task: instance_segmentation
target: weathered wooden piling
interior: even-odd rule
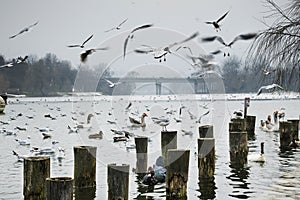
[[[198,169],[199,173],[198,176],[202,178],[212,178],[214,177],[215,167],[215,139],[213,138],[199,138],[198,141]]]
[[[287,120],[287,121],[292,123],[292,131],[291,129],[292,133],[292,139],[294,139],[298,141],[299,139],[299,122],[300,120],[296,119],[289,119],[291,120]]]
[[[183,199],[187,199],[187,183],[188,179],[189,161],[190,150],[185,150],[169,149],[167,152],[167,163],[166,167],[167,171],[166,178],[166,193],[167,199],[174,199],[178,198]]]
[[[148,158],[147,154],[148,146],[148,138],[146,137],[137,137],[135,138],[136,152],[136,160],[137,158],[136,165],[136,173],[143,173],[143,174],[147,172],[148,163],[147,165]]]
[[[89,146],[76,146],[72,149],[74,149],[74,186],[79,188],[92,187],[96,186],[96,153],[97,147]]]
[[[166,160],[167,154],[168,149],[177,149],[177,131],[162,131],[161,134],[161,149],[162,155],[164,159],[165,160]]]
[[[244,119],[242,118],[233,118],[229,124],[229,132],[244,131],[246,131],[246,124]]]
[[[246,124],[244,119],[232,119],[230,123],[229,124],[229,139],[230,157],[231,163],[235,165],[243,165],[247,163],[248,149],[248,141],[247,137]]]
[[[73,146],[74,154],[74,181],[75,195],[75,199],[78,199],[93,200],[95,196],[96,188],[96,155],[97,147],[89,146],[75,146],[74,148]]]
[[[54,177],[52,178],[47,178],[46,181],[47,200],[73,200],[73,178],[69,177]]]
[[[280,140],[280,148],[283,149],[288,148],[292,140],[292,122],[288,121],[280,121],[279,124]]]
[[[246,130],[248,134],[249,135],[253,135],[255,132],[255,126],[256,120],[256,116],[251,116],[247,115],[245,119],[246,119]]]
[[[211,125],[203,125],[205,126],[200,126],[199,129],[199,137],[202,138],[212,138],[214,137],[213,130],[213,126]]]
[[[24,200],[35,200],[46,199],[46,178],[50,178],[50,157],[42,156],[38,157],[32,157],[24,158],[24,166],[23,177],[24,181],[23,186],[23,190]]]
[[[107,179],[108,185],[108,200],[128,200],[129,180],[129,165],[125,164],[119,165],[113,164],[109,164],[108,167]]]

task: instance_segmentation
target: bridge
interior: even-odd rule
[[[203,78],[190,78],[192,77],[184,78],[176,78],[178,77],[173,78],[157,77],[150,78],[142,77],[144,78],[138,77],[126,77],[120,78],[114,77],[110,77],[109,80],[113,82],[117,82],[119,81],[129,83],[151,83],[155,84],[156,90],[156,95],[161,95],[162,89],[162,84],[169,83],[180,83],[184,84],[189,83],[194,86],[194,93],[197,94],[203,94],[208,93],[208,89],[207,82],[205,82]],[[100,80],[100,82],[104,81],[106,80]]]

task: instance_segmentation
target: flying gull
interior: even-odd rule
[[[84,48],[84,45],[94,36],[92,35],[88,37],[81,45],[77,44],[73,45],[69,45],[66,47],[74,48],[72,47],[77,47]]]
[[[166,61],[166,56],[169,52],[170,55],[172,53],[170,49],[178,45],[182,44],[191,40],[198,36],[199,33],[197,32],[187,38],[181,41],[177,42],[175,42],[167,46],[156,48],[150,47],[152,46],[142,45],[147,48],[145,49],[135,49],[134,51],[137,53],[146,54],[150,53],[154,54],[154,59],[156,59],[160,61],[161,63],[162,59],[165,61]],[[177,50],[180,48],[178,47],[176,50]]]
[[[216,30],[216,31],[221,30],[219,23],[220,21],[224,19],[229,12],[228,10],[227,12],[216,21],[214,21],[210,22],[210,21],[204,23],[208,24],[212,24]]]
[[[33,24],[27,27],[26,27],[23,29],[18,33],[9,37],[9,39],[12,39],[21,34],[30,30],[30,29],[38,24],[38,21]]]
[[[142,25],[133,29],[127,37],[124,42],[124,46],[123,51],[124,49],[123,55],[123,59],[125,59],[126,51],[129,40],[130,38],[131,40],[134,36],[133,33],[139,30],[146,29],[144,28],[149,28],[153,26],[153,24],[144,24],[146,25]]]
[[[110,88],[113,88],[118,85],[122,83],[121,82],[117,82],[115,83],[107,79],[105,79],[109,85]]]
[[[80,54],[80,57],[82,62],[86,62],[88,55],[89,55],[97,51],[98,50],[108,50],[108,47],[104,47],[100,48],[97,48],[89,49],[84,52]]]
[[[260,87],[256,95],[257,95],[257,96],[261,94],[263,89],[268,90],[275,89],[279,89],[284,90],[284,88],[277,84],[270,84],[272,85],[268,85]]]
[[[128,18],[124,20],[118,25],[117,26],[107,30],[104,32],[109,32],[113,30],[120,30],[122,25],[128,20]]]

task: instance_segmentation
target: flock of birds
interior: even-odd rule
[[[65,131],[68,134],[80,134],[88,133],[88,139],[102,140],[105,136],[107,139],[111,137],[111,143],[123,142],[126,150],[135,149],[135,146],[133,138],[141,136],[135,130],[145,130],[148,123],[154,125],[160,126],[162,131],[167,131],[167,127],[171,124],[176,126],[186,120],[195,125],[203,122],[200,120],[211,112],[208,103],[199,107],[204,112],[198,116],[189,109],[185,105],[180,105],[179,108],[167,107],[161,109],[162,115],[154,114],[151,108],[153,105],[142,105],[137,101],[130,101],[127,106],[123,108],[123,112],[129,117],[123,123],[127,123],[127,126],[121,125],[119,119],[113,119],[112,109],[109,109],[106,114],[101,110],[97,112],[86,114],[86,111],[73,111],[71,117],[63,112],[61,107],[54,108],[49,104],[36,102],[35,104],[42,106],[51,111],[51,113],[42,114],[43,120],[48,120],[53,121],[60,120],[64,120],[70,117],[71,123],[66,126]],[[25,146],[27,150],[29,148],[29,153],[19,154],[18,149],[12,149],[12,154],[16,156],[18,162],[23,162],[25,157],[43,155],[54,157],[60,162],[65,158],[65,148],[62,146],[57,146],[61,142],[51,139],[56,137],[55,127],[50,128],[47,126],[34,126],[30,123],[34,121],[37,114],[33,114],[35,109],[29,105],[29,110],[25,113],[17,113],[14,111],[10,111],[9,116],[6,120],[0,120],[1,127],[0,130],[1,135],[11,137],[16,141],[16,145]],[[110,126],[110,133],[103,130],[99,130],[92,121],[95,117],[100,118],[104,117],[107,121],[105,122],[107,126]],[[32,142],[33,132],[39,133],[43,142],[47,141],[51,142],[51,146],[38,146],[35,139],[33,144]],[[181,129],[183,137],[185,135],[193,136],[193,131]],[[99,108],[104,109],[101,102],[95,102],[95,106],[100,106]],[[32,132],[25,139],[24,137],[26,132]],[[86,116],[86,121],[77,120],[85,116]],[[140,112],[141,106],[145,111]],[[154,106],[156,102],[154,98],[153,100]],[[147,117],[150,121],[146,122]]]
[[[159,62],[166,61],[166,56],[175,52],[177,52],[181,49],[186,49],[190,52],[185,56],[191,60],[191,66],[197,71],[193,73],[192,72],[192,76],[202,77],[206,77],[214,74],[222,78],[221,74],[217,71],[218,62],[214,61],[214,56],[223,52],[224,56],[230,56],[230,52],[225,52],[221,47],[218,49],[207,54],[194,55],[190,46],[184,46],[184,44],[198,37],[199,33],[197,32],[190,36],[180,41],[174,42],[170,44],[159,47],[153,47],[149,45],[143,45],[139,48],[134,49],[134,52],[140,54],[151,54],[155,60],[158,60]],[[250,40],[254,38],[259,34],[255,32],[253,33],[246,33],[240,34],[233,38],[233,40],[228,43],[219,35],[204,37],[200,38],[199,41],[204,43],[218,41],[225,48],[231,48],[233,44],[240,40]],[[134,38],[136,33],[140,31],[145,30],[154,26],[154,24],[143,24],[132,29],[124,40],[123,49],[123,59],[125,59],[130,41]],[[87,61],[88,56],[92,54],[97,51],[109,50],[109,47],[100,47],[96,48],[89,48],[85,50],[80,55],[80,59],[83,63]],[[229,10],[216,20],[212,21],[206,21],[205,23],[213,26],[216,31],[217,32],[221,31],[221,21],[229,14]],[[28,56],[23,57],[25,58],[19,57],[11,62],[0,66],[0,68],[9,68],[15,65],[20,63],[25,62]],[[66,46],[69,48],[79,48],[84,49],[87,43],[93,38],[93,34],[86,39],[81,43],[77,44],[72,44]],[[15,34],[8,38],[12,39],[32,29],[38,25],[38,21],[24,28],[16,34]],[[111,28],[104,31],[106,33],[113,31],[117,31],[121,30],[122,26],[128,21],[128,17],[122,21],[122,22],[115,26]],[[283,89],[281,86],[272,84],[274,85],[265,86],[259,89],[257,96],[261,93],[263,89],[269,90],[275,87]],[[113,83],[107,79],[108,85],[112,88],[120,83]],[[273,70],[262,69],[263,73],[267,75],[273,72]]]

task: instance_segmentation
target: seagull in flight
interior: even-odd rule
[[[120,30],[122,25],[128,20],[128,18],[124,20],[118,25],[117,26],[107,30],[104,32],[109,32],[113,30]]]
[[[212,24],[216,30],[216,31],[220,30],[221,32],[221,29],[219,23],[220,21],[224,19],[229,12],[228,10],[227,12],[216,21],[209,21],[204,23],[208,24]]]
[[[133,33],[139,30],[140,30],[152,27],[154,25],[152,24],[144,24],[146,25],[142,25],[133,29],[127,37],[124,42],[124,44],[123,51],[124,49],[123,55],[123,59],[125,59],[126,51],[129,40],[130,38],[131,40],[134,36]]]
[[[218,36],[203,37],[201,40],[203,42],[212,42],[216,40],[220,43],[226,47],[227,47],[231,48],[234,43],[239,40],[247,40],[254,39],[257,35],[257,33],[248,33],[246,34],[241,34],[235,37],[230,43],[226,43],[223,39],[222,37]],[[220,49],[219,51],[215,51],[219,53],[220,53]],[[226,56],[226,53],[224,53],[224,56]],[[229,57],[229,52],[228,55]]]
[[[92,35],[88,37],[81,45],[77,44],[73,45],[69,45],[66,47],[74,48],[72,47],[77,47],[84,48],[84,45],[94,36]]]
[[[13,64],[15,63],[11,62],[0,66],[0,70],[2,68],[9,68],[13,67]]]
[[[27,27],[26,27],[23,29],[18,33],[9,37],[9,39],[12,39],[21,34],[30,30],[30,29],[38,24],[38,21],[33,24]]]
[[[24,58],[20,56],[18,57],[16,62],[17,64],[22,63],[23,63],[27,60],[28,56],[26,55]]]
[[[257,95],[257,96],[261,94],[263,89],[268,90],[275,89],[279,89],[284,90],[284,88],[277,84],[270,84],[272,85],[268,85],[260,87],[256,95]]]
[[[87,59],[88,55],[89,55],[97,51],[98,50],[108,50],[108,47],[104,47],[100,48],[97,48],[89,49],[84,52],[80,54],[81,62],[83,62],[83,63],[87,61]]]
[[[199,35],[198,31],[187,38],[181,41],[172,43],[167,46],[157,48],[153,48],[153,47],[146,45],[142,45],[146,47],[146,49],[135,49],[134,51],[137,53],[146,54],[150,53],[154,54],[154,59],[160,60],[158,61],[161,62],[162,60],[166,61],[166,56],[169,52],[170,55],[172,53],[170,49],[174,47],[175,46],[182,44],[191,40],[198,36]],[[179,47],[176,49],[178,52]]]
[[[229,43],[225,43],[225,42],[222,37],[218,36],[205,37],[200,40],[203,42],[212,42],[212,41],[216,40],[222,44],[226,47],[230,47],[231,49],[231,47],[236,41],[241,40],[249,40],[255,38],[257,35],[257,33],[249,33],[247,34],[241,34],[237,36]]]
[[[105,79],[109,85],[110,88],[113,88],[118,85],[122,83],[121,82],[117,82],[115,83],[107,79]]]

